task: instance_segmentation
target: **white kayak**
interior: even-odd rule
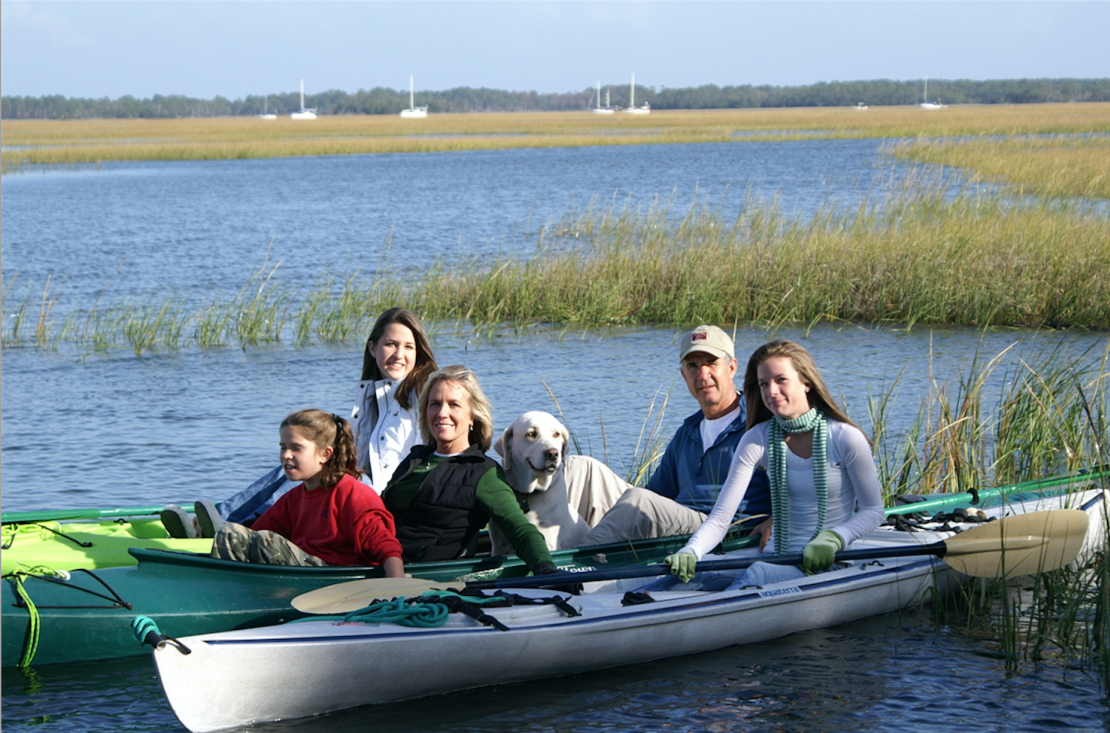
[[[485,610],[508,630],[493,628],[461,613],[452,613],[444,625],[430,629],[346,621],[333,617],[269,627],[187,637],[156,647],[154,657],[163,689],[177,718],[193,733],[216,731],[255,723],[311,716],[367,704],[378,704],[484,686],[549,678],[774,639],[799,631],[836,625],[912,606],[934,591],[944,592],[967,579],[930,554],[862,561],[791,582],[723,591],[652,591],[652,602],[623,606],[624,595],[655,580],[649,577],[587,583],[579,596],[533,588],[507,591],[531,598],[560,597],[578,616],[557,605],[525,605]],[[1077,515],[1083,522],[1078,538],[1071,538],[1071,556],[1104,545],[1106,493],[1098,489],[1081,493],[1003,506],[986,512],[995,518],[1063,508],[1081,509],[1090,517],[1055,510],[1037,517]],[[958,533],[937,528],[909,533],[884,526],[850,546],[852,551],[872,548],[888,551],[960,540]],[[750,549],[712,559],[751,555]],[[971,530],[978,525],[966,524],[955,529]]]

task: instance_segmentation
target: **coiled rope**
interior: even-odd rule
[[[21,669],[29,667],[36,653],[39,644],[41,629],[41,620],[38,610],[23,584],[23,578],[28,577],[49,577],[69,580],[70,576],[69,572],[56,570],[45,566],[34,566],[24,570],[18,570],[5,577],[12,583],[16,594],[28,611],[29,617],[29,626],[22,656],[18,665]]]

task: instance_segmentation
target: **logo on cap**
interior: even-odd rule
[[[707,334],[704,332],[696,332],[691,334],[691,341],[707,340]]]

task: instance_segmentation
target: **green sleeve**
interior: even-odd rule
[[[481,508],[485,510],[515,549],[518,556],[532,569],[540,562],[554,563],[542,534],[527,518],[518,503],[515,493],[508,484],[500,467],[495,467],[488,470],[479,481],[476,490],[476,499]]]

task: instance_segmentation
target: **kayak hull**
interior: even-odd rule
[[[488,611],[510,628],[505,632],[481,626],[465,616],[438,630],[320,620],[181,640],[189,654],[169,644],[153,652],[163,688],[176,715],[189,730],[200,733],[260,722],[304,717],[367,704],[384,703],[470,688],[549,678],[768,640],[806,629],[830,626],[917,604],[929,589],[946,589],[951,581],[943,563],[918,558],[832,572],[783,587],[715,593],[656,593],[657,602],[625,609],[618,602],[631,581],[618,581],[614,590],[601,590],[570,600],[583,615],[572,619],[551,606],[525,607],[516,613]]]
[[[581,613],[573,617],[550,605],[486,610],[510,629],[502,632],[455,613],[442,628],[420,628],[356,622],[330,617],[270,627],[180,638],[177,643],[159,645],[153,653],[162,687],[178,719],[193,733],[207,733],[255,723],[306,717],[362,705],[385,703],[477,687],[549,678],[769,640],[800,631],[831,626],[914,606],[929,596],[950,590],[967,579],[930,556],[910,556],[866,562],[784,583],[722,592],[679,591],[651,592],[655,602],[623,607],[623,595],[648,583],[644,578],[587,583],[581,596],[562,596]],[[1106,492],[1096,490],[999,507],[987,513],[998,517],[1059,508],[1083,508],[1091,519],[1086,546],[1091,550],[1105,542]],[[952,532],[930,531],[906,533],[884,526],[853,544],[852,549],[889,548],[932,543],[951,537]],[[509,591],[534,597],[552,596],[554,591],[520,589]],[[737,557],[755,552],[749,549],[729,553]]]

